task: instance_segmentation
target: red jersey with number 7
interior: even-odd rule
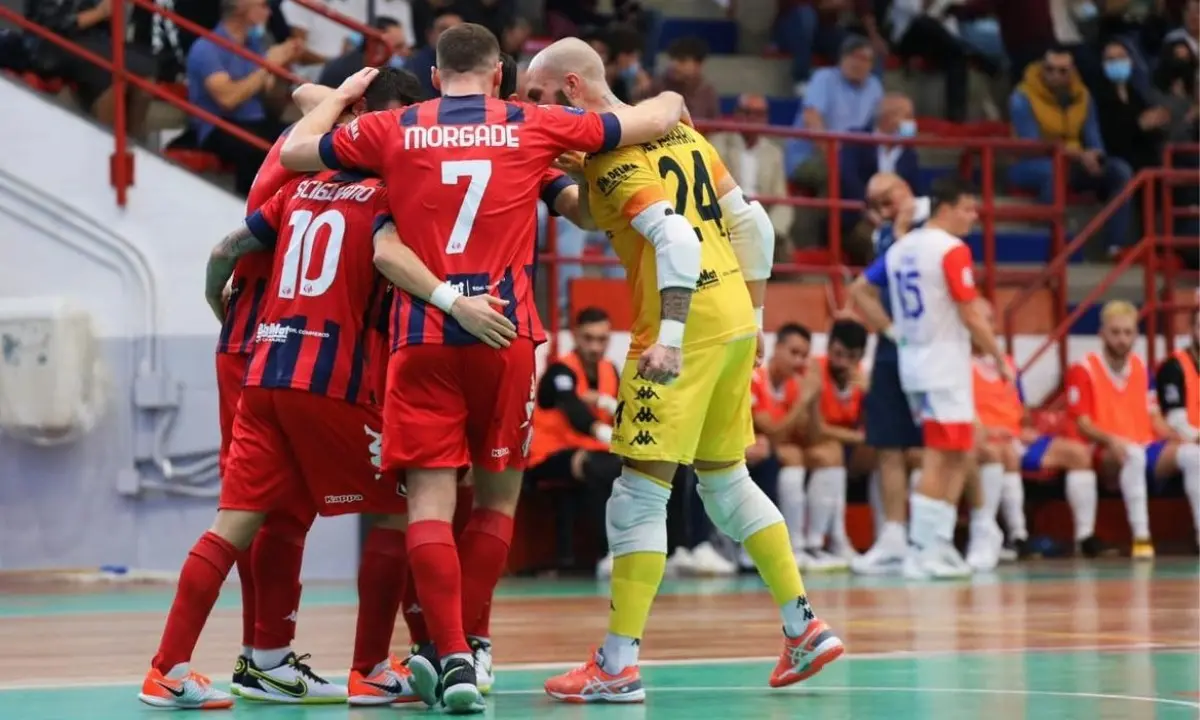
[[[245,380],[246,387],[284,388],[307,391],[360,404],[378,404],[376,364],[386,362],[378,337],[379,315],[383,310],[387,283],[374,267],[374,232],[387,219],[387,193],[380,180],[356,174],[329,171],[291,181],[245,221],[256,238],[274,250],[273,268]]]
[[[620,139],[620,122],[611,114],[597,114],[566,107],[508,102],[482,95],[442,97],[398,110],[368,113],[326,135],[320,142],[321,157],[327,168],[354,168],[380,176],[393,189],[388,203],[404,241],[435,275],[457,287],[465,295],[493,294],[510,302],[502,311],[516,327],[518,335],[540,342],[546,339],[533,298],[538,200],[544,174],[554,159],[565,150],[602,151],[616,147]],[[440,310],[404,293],[397,293],[392,307],[392,349],[413,344],[469,345],[480,342]]]

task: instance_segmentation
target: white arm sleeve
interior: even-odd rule
[[[1176,408],[1169,411],[1165,418],[1168,426],[1180,433],[1183,438],[1190,440],[1200,437],[1200,430],[1194,428],[1190,425],[1187,410],[1184,408]]]
[[[701,270],[701,251],[699,239],[689,220],[675,213],[668,203],[661,201],[649,206],[632,220],[632,227],[648,240],[656,250],[657,281],[659,290],[674,287],[695,290]]]
[[[770,279],[774,259],[775,241],[775,230],[767,213],[759,202],[747,203],[742,190],[738,186],[719,199],[719,204],[726,219],[732,246],[745,280],[757,281]]]

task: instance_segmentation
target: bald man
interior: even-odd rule
[[[755,197],[785,197],[789,194],[782,147],[756,131],[747,130],[739,133],[726,132],[713,134],[709,139],[742,189],[749,195]],[[765,95],[746,93],[739,96],[734,118],[749,125],[766,125],[768,121],[768,105]],[[782,245],[794,220],[794,208],[786,204],[775,204],[770,207],[769,214],[777,239],[777,254],[786,247]]]
[[[666,565],[666,507],[675,470],[682,464],[695,467],[700,498],[715,527],[743,546],[757,566],[780,612],[786,642],[769,684],[777,688],[806,679],[843,653],[842,643],[810,607],[782,514],[750,478],[744,452],[754,442],[750,380],[762,352],[762,307],[774,257],[774,231],[763,206],[748,201],[711,145],[692,128],[681,124],[656,141],[621,150],[590,155],[579,169],[595,223],[608,234],[630,280],[634,318],[630,350],[620,382],[611,451],[623,458],[623,468],[607,506],[607,537],[614,557],[608,633],[603,644],[583,666],[545,682],[548,695],[567,702],[640,702],[646,697],[637,663],[641,640]],[[534,101],[567,103],[583,110],[609,109],[620,105],[609,89],[600,57],[583,41],[568,39],[553,44],[531,61],[526,87]]]

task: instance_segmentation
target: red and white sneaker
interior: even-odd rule
[[[557,700],[569,703],[591,703],[595,702],[616,703],[640,703],[645,701],[645,693],[638,666],[629,666],[615,676],[605,672],[601,666],[599,653],[593,652],[588,662],[568,672],[551,678],[546,681],[544,687],[547,694]]]
[[[815,618],[808,622],[804,632],[796,638],[786,637],[783,652],[770,678],[770,686],[778,688],[787,686],[807,679],[838,658],[844,653],[844,645],[823,620]]]
[[[389,654],[387,665],[381,670],[368,677],[359,672],[351,670],[348,682],[348,704],[355,706],[374,706],[418,702],[420,698],[413,688],[411,681],[412,673],[404,663],[393,654]]]
[[[231,695],[212,687],[210,679],[196,672],[187,672],[182,679],[173,679],[164,675],[157,669],[151,668],[144,680],[138,697],[142,702],[155,707],[170,709],[223,709],[232,708],[234,701]]]

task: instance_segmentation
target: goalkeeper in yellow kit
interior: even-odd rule
[[[761,351],[762,305],[773,259],[774,233],[761,205],[748,202],[707,140],[682,124],[656,142],[587,157],[583,171],[592,218],[608,234],[629,278],[635,314],[630,349],[622,374],[611,449],[625,460],[622,476],[615,483],[607,508],[607,536],[614,557],[609,626],[604,644],[584,666],[546,681],[548,695],[568,702],[641,702],[645,694],[637,664],[640,641],[665,568],[667,503],[677,464],[693,464],[697,473],[701,500],[716,527],[746,547],[781,611],[785,637],[783,653],[769,681],[776,688],[805,679],[842,654],[844,645],[810,608],[781,513],[750,478],[745,462],[745,448],[754,442],[750,397],[751,376]],[[586,110],[604,111],[618,104],[607,87],[602,60],[587,44],[574,38],[556,42],[537,55],[529,66],[528,93],[532,101],[567,103]]]

